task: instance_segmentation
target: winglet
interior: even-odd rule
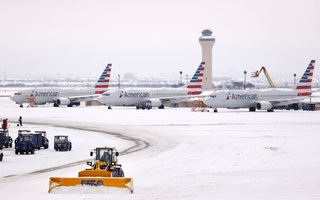
[[[106,67],[105,69],[101,75],[99,79],[95,85],[94,87],[95,89],[95,94],[101,94],[107,90],[109,85],[110,76],[111,74],[111,70],[112,64],[109,63]]]
[[[304,73],[302,77],[297,85],[296,90],[298,90],[298,96],[310,96],[311,94],[311,87],[313,75],[313,73],[315,65],[315,60],[311,60],[310,64],[309,65]]]
[[[202,82],[203,75],[205,62],[201,62],[195,73],[189,83],[187,87],[189,89],[193,89],[188,92],[188,95],[194,95],[201,94]]]

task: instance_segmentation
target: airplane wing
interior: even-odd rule
[[[95,94],[91,95],[75,96],[67,97],[63,97],[55,98],[54,101],[58,105],[69,105],[73,103],[80,102],[78,103],[85,101],[93,100],[97,99],[100,95],[98,94]]]
[[[97,99],[100,95],[96,94],[94,95],[90,95],[80,96],[76,96],[68,97],[68,99],[72,102],[77,102],[86,101],[93,100]]]
[[[305,97],[294,97],[296,98],[284,99],[277,99],[267,100],[264,102],[269,102],[271,105],[276,106],[283,106],[295,103],[298,103],[303,100],[307,98]],[[262,101],[256,101],[253,103],[258,103]]]
[[[169,103],[169,102],[173,103],[177,103],[190,100],[191,98],[186,96],[183,96],[179,97],[168,97],[160,98],[159,100],[163,103]]]
[[[188,101],[195,98],[197,99],[202,98],[209,96],[212,92],[213,91],[203,91],[199,94],[191,95],[187,95],[171,97],[163,97],[158,99],[163,103],[171,102],[172,103],[177,103],[185,101]]]

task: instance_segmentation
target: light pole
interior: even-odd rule
[[[4,78],[3,85],[5,85],[6,79],[6,71],[4,71]]]
[[[188,74],[186,74],[186,85],[188,85]]]
[[[246,77],[247,71],[244,71],[244,90],[246,90]]]
[[[296,74],[293,74],[294,78],[294,86],[296,86]]]
[[[118,73],[118,86],[120,90],[120,75]]]
[[[184,72],[180,71],[180,88],[182,85],[182,73]]]

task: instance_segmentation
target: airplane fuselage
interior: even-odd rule
[[[73,89],[53,88],[35,88],[37,89],[32,89],[22,90],[15,93],[9,98],[17,104],[29,103],[32,98],[34,102],[34,103],[38,105],[43,105],[47,103],[55,103],[55,101],[59,98],[64,98],[72,96],[90,95],[94,94],[94,89],[92,88],[80,89]]]
[[[231,90],[217,91],[210,94],[210,96],[204,99],[204,103],[208,106],[214,108],[247,108],[254,107],[257,102],[264,102],[264,101],[268,102],[273,101],[278,102],[273,104],[277,106],[286,105],[288,104],[287,101],[295,99],[297,96],[297,91],[292,89],[280,89],[270,88],[272,89],[256,90]]]
[[[107,105],[134,106],[143,102],[147,100],[152,100],[152,99],[156,100],[175,97],[187,96],[187,94],[189,90],[186,88],[139,88],[137,89],[122,89],[110,90],[106,92],[100,97],[98,99],[101,103]],[[175,100],[171,101],[172,102]]]

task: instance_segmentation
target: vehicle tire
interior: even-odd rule
[[[119,177],[124,177],[125,176],[124,173],[123,169],[121,168],[120,167],[119,173]]]
[[[117,177],[117,171],[115,170],[111,172],[112,177]]]
[[[35,152],[33,148],[31,151],[31,154],[34,154]]]
[[[15,152],[16,156],[18,153],[18,151],[16,149]]]
[[[3,159],[3,153],[1,153],[0,156],[0,161],[4,160]]]
[[[162,103],[162,105],[157,108],[161,109],[164,109],[164,105]]]
[[[112,177],[124,177],[124,170],[123,172],[122,168],[117,168],[113,171],[112,172]]]
[[[29,153],[28,149],[26,152],[27,156]]]

